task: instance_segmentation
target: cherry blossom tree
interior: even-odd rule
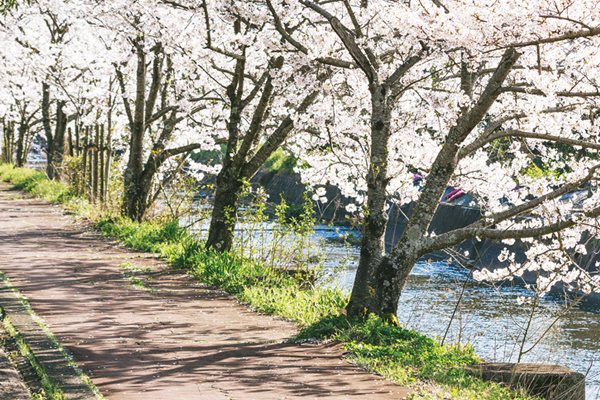
[[[2,71],[3,84],[0,89],[4,113],[3,117],[6,124],[13,120],[17,125],[14,150],[14,154],[4,155],[6,160],[14,160],[16,165],[20,168],[24,165],[36,131],[36,127],[41,123],[40,110],[41,86],[31,66],[27,61],[27,52],[15,41],[1,40],[4,44],[4,48],[10,56],[3,55],[0,60]]]
[[[197,13],[202,17],[205,25],[204,56],[195,60],[199,69],[204,72],[204,90],[211,96],[211,103],[202,116],[202,124],[212,128],[216,144],[226,144],[225,156],[216,180],[216,191],[206,247],[222,252],[231,249],[238,208],[244,183],[250,180],[277,149],[292,136],[298,124],[311,118],[313,105],[319,96],[319,79],[307,64],[304,57],[299,57],[277,38],[273,27],[267,23],[268,15],[264,9],[251,2],[227,1],[203,1]]]
[[[593,116],[598,107],[598,50],[597,2],[485,2],[475,5],[458,1],[428,2],[339,1],[318,3],[305,0],[278,2],[266,0],[275,26],[283,39],[302,53],[322,63],[346,68],[335,75],[330,92],[331,118],[318,129],[329,134],[307,136],[298,142],[298,148],[312,148],[305,158],[315,168],[301,171],[308,183],[335,183],[363,204],[365,217],[361,256],[348,310],[351,315],[370,313],[395,317],[402,288],[414,264],[424,255],[456,245],[468,239],[534,240],[526,265],[512,264],[505,272],[519,275],[526,269],[544,268],[537,282],[538,290],[547,290],[550,275],[567,284],[579,279],[587,290],[599,290],[598,280],[573,263],[572,251],[579,244],[583,230],[594,236],[600,211],[597,192],[580,205],[560,201],[561,196],[596,178],[597,160],[597,128]],[[428,228],[449,183],[474,194],[485,215],[475,224],[435,236]],[[392,194],[401,202],[416,201],[404,233],[387,255],[384,246],[387,202]],[[527,174],[535,160],[541,160],[550,173],[534,178]],[[557,153],[556,143],[580,149],[575,157]],[[421,191],[411,183],[414,170],[426,177]],[[497,147],[503,146],[504,157],[498,157]],[[508,197],[510,206],[497,200]],[[482,273],[490,278],[502,273]]]
[[[206,97],[201,82],[197,78],[197,69],[190,60],[198,55],[194,50],[201,21],[185,7],[177,7],[161,2],[147,1],[133,4],[129,2],[113,2],[97,6],[92,12],[96,17],[99,33],[112,52],[113,64],[127,122],[129,137],[128,159],[124,174],[123,213],[135,220],[141,221],[156,195],[152,191],[158,173],[170,157],[186,154],[205,145],[202,138],[203,130],[194,130],[192,116],[207,107],[202,102]]]

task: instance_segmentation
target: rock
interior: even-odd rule
[[[466,367],[466,372],[476,376],[485,381],[492,381],[505,384],[511,389],[524,388],[531,396],[538,396],[550,400],[585,400],[585,376],[568,368],[556,365],[546,364],[520,363],[483,363]]]

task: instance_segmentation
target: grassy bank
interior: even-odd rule
[[[116,237],[135,249],[159,253],[176,268],[184,268],[199,281],[221,288],[253,306],[258,311],[280,316],[299,323],[302,329],[296,340],[340,340],[351,353],[349,360],[399,383],[419,389],[412,399],[440,399],[450,397],[460,399],[530,399],[523,394],[509,391],[497,384],[487,383],[466,374],[463,367],[480,361],[470,346],[441,346],[436,340],[414,331],[386,324],[379,317],[371,316],[366,319],[347,318],[343,312],[348,300],[346,294],[339,289],[315,286],[306,281],[304,274],[291,274],[268,267],[254,260],[231,253],[222,254],[204,251],[203,243],[189,234],[177,221],[167,220],[136,223],[109,213],[95,212],[95,223],[104,235]],[[82,210],[89,214],[89,206],[80,206],[86,202],[71,198],[68,188],[56,189],[37,175],[0,166],[0,179],[19,182],[19,187],[50,200],[67,201],[71,209]],[[50,194],[45,194],[46,187],[52,189]]]

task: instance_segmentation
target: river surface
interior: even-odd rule
[[[514,286],[496,287],[470,279],[469,271],[447,261],[429,261],[423,260],[415,266],[403,291],[398,312],[399,321],[405,326],[441,339],[446,336],[445,343],[471,344],[482,359],[492,362],[516,362],[522,345],[524,328],[530,319],[531,306],[517,304],[517,298],[528,294],[524,287]],[[554,295],[541,301],[533,317],[524,349],[528,349],[540,339],[536,346],[522,357],[521,362],[550,363],[562,365],[587,375],[586,400],[600,400],[600,304],[597,300],[584,302],[565,311],[564,297]],[[321,265],[326,273],[322,285],[338,285],[349,292],[355,277],[359,250],[358,246],[345,243],[340,238],[350,232],[349,228],[318,226],[310,237],[311,250],[321,255]],[[249,233],[240,226],[235,235],[249,244],[248,238],[254,238],[250,241],[267,247],[271,240],[282,240],[275,224],[268,222]],[[283,242],[286,248],[294,247],[294,240]],[[196,230],[200,236],[207,231],[205,225]],[[563,314],[555,324],[556,314]],[[461,302],[456,305],[465,286]]]

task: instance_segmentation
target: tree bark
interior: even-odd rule
[[[222,169],[217,177],[216,190],[209,234],[206,244],[207,249],[211,248],[219,252],[231,251],[233,243],[235,225],[237,218],[237,211],[239,206],[242,183],[239,177],[239,172],[231,164],[226,166]]]
[[[414,265],[421,257],[431,251],[426,245],[428,228],[440,203],[444,192],[454,173],[459,160],[458,154],[460,146],[470,133],[485,116],[500,93],[499,89],[516,62],[520,55],[515,49],[510,48],[505,51],[503,57],[476,104],[470,109],[463,109],[454,126],[450,129],[446,141],[436,158],[402,236],[389,255],[377,267],[377,288],[369,311],[380,315],[397,313],[399,299],[403,288]]]
[[[373,303],[377,286],[377,268],[381,263],[385,254],[385,244],[384,240],[388,216],[385,210],[387,198],[386,187],[389,181],[387,169],[388,165],[388,143],[390,135],[391,102],[388,85],[372,83],[371,88],[371,104],[372,108],[371,131],[371,155],[370,169],[367,176],[368,194],[368,214],[364,222],[360,258],[356,276],[347,310],[348,315],[355,316],[375,312],[377,308]]]
[[[18,134],[16,154],[16,167],[23,167],[25,163],[27,156],[27,152],[25,151],[26,139],[27,132],[29,131],[29,127],[26,122],[22,120],[18,129]]]
[[[129,160],[124,175],[124,194],[122,208],[123,214],[134,220],[139,221],[143,218],[145,207],[142,203],[142,199],[140,198],[143,194],[139,184],[143,170],[143,140],[145,129],[145,110],[146,70],[146,56],[142,45],[136,43],[137,62],[136,81],[136,96],[134,106],[134,113],[130,122],[131,131]]]
[[[64,156],[65,138],[65,134],[67,126],[67,117],[62,109],[65,104],[65,101],[58,101],[56,108],[56,122],[54,134],[50,133],[48,137],[48,129],[46,132],[48,140],[47,161],[47,174],[50,179],[60,179],[60,172]],[[48,109],[47,114],[44,118],[44,127],[46,130],[46,123],[50,131],[49,111]]]

